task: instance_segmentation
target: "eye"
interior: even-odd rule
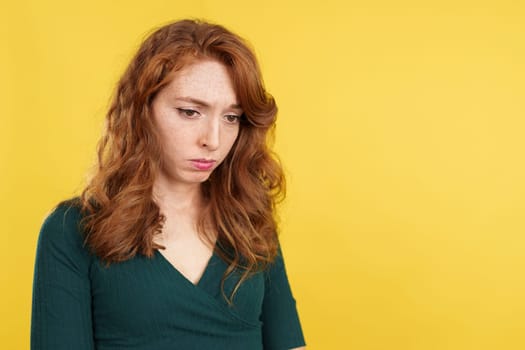
[[[190,117],[188,118],[197,117],[199,113],[200,112],[191,109],[177,108],[177,109],[179,113],[180,114],[185,117]]]
[[[239,122],[241,117],[236,115],[225,115],[224,117],[228,123],[235,124]]]

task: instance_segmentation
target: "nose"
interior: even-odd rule
[[[205,118],[207,119],[204,123],[203,128],[199,142],[201,146],[206,148],[210,150],[216,150],[219,146],[220,139],[219,135],[220,131],[220,124],[217,118]]]

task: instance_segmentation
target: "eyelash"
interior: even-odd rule
[[[190,109],[181,108],[177,108],[178,112],[183,116],[188,118],[192,118],[196,117],[197,114],[201,114],[198,111]],[[224,116],[227,122],[233,124],[240,122],[241,118],[241,116],[235,115],[226,115]],[[231,120],[229,119],[233,117],[236,120]]]
[[[181,115],[185,117],[192,118],[196,116],[196,114],[200,114],[199,112],[191,109],[177,108],[177,109]]]
[[[235,115],[225,115],[225,117],[228,123],[232,123],[232,124],[240,122],[241,116]],[[229,118],[232,117],[236,119],[234,121],[230,121]]]

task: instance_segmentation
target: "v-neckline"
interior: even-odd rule
[[[215,255],[215,251],[213,251],[204,268],[199,279],[194,283],[172,264],[162,253],[159,249],[155,249],[155,252],[163,263],[167,265],[168,269],[172,271],[180,278],[181,278],[189,284],[194,287],[199,287],[207,274],[211,264],[214,259]]]

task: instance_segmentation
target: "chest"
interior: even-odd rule
[[[176,242],[164,242],[163,245],[167,248],[158,251],[164,259],[167,262],[178,272],[191,283],[195,285],[200,281],[208,265],[213,254],[213,247],[197,238],[192,238],[180,239]]]
[[[163,227],[162,234],[155,237],[154,242],[166,248],[159,251],[166,261],[170,263],[173,267],[177,271],[193,284],[197,284],[204,272],[213,254],[214,244],[210,241],[205,239],[196,229],[195,225],[188,221],[178,221],[176,226],[173,223],[174,219],[168,219]]]
[[[223,335],[236,331],[243,333],[252,330],[260,329],[260,318],[265,287],[263,273],[256,274],[242,284],[234,298],[234,306],[229,306],[223,296],[221,288],[221,283],[227,264],[217,256],[213,254],[207,263],[198,282],[194,284],[172,265],[173,264],[157,250],[153,258],[138,256],[125,262],[111,265],[107,268],[98,263],[93,264],[90,276],[91,280],[93,319],[95,335],[102,341],[111,341],[116,336],[129,342],[136,336],[149,337],[168,333],[176,336],[177,330],[186,335],[189,327],[196,332],[209,333],[211,328]],[[225,280],[225,293],[230,293],[238,277],[234,275]]]

